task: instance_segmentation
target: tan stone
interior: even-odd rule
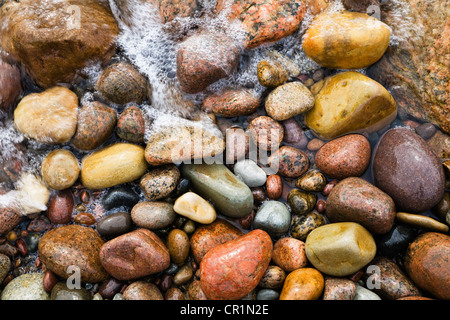
[[[41,166],[41,173],[44,180],[50,188],[57,190],[61,190],[69,188],[75,183],[79,176],[80,170],[80,166],[77,159],[70,150],[63,149],[58,149],[50,152],[43,160]]]

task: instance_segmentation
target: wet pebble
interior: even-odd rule
[[[356,286],[354,282],[348,279],[326,276],[325,279],[324,285],[323,300],[353,300],[354,296],[355,296]]]
[[[283,284],[286,277],[286,273],[283,269],[278,266],[274,265],[269,265],[267,269],[265,271],[259,283],[259,287],[271,289],[276,289],[280,288]]]
[[[288,274],[285,280],[282,290],[280,294],[280,300],[315,300],[319,299],[323,291],[324,287],[324,278],[322,274],[317,270],[313,268],[301,268],[295,270]]]
[[[258,166],[253,160],[247,159],[237,161],[234,165],[234,172],[238,177],[242,179],[247,186],[252,187],[258,187],[264,185],[267,179],[266,174],[263,169]]]
[[[430,139],[435,133],[436,133],[437,129],[433,124],[429,123],[424,123],[415,128],[416,133],[423,139],[426,140]]]
[[[11,267],[11,263],[10,259],[7,255],[0,253],[0,283],[2,283],[4,279],[9,272]]]
[[[409,224],[418,228],[422,228],[428,231],[432,231],[446,233],[449,231],[449,226],[434,219],[430,217],[418,214],[413,214],[402,212],[397,212],[396,217],[397,220],[402,223]]]
[[[44,180],[50,188],[57,190],[61,190],[69,188],[75,183],[79,176],[80,170],[80,166],[76,157],[71,151],[64,149],[58,149],[50,152],[43,160],[41,166],[41,173]]]
[[[303,241],[290,237],[283,237],[275,242],[273,249],[272,260],[277,266],[281,267],[284,271],[288,273],[293,271],[297,269],[305,267],[308,263],[305,250],[305,244]]]
[[[238,88],[236,89],[226,89],[219,94],[213,94],[205,97],[202,108],[206,113],[213,113],[219,116],[226,117],[234,117],[248,115],[254,113],[260,105],[260,98],[249,90],[245,88]]]
[[[266,187],[267,197],[272,200],[277,200],[282,196],[283,188],[283,182],[280,176],[275,174],[273,175],[269,175],[267,178],[266,183]]]
[[[279,175],[290,178],[297,178],[304,174],[309,168],[310,164],[309,158],[304,152],[297,148],[289,146],[283,146],[276,151],[277,152],[272,153],[268,159],[268,163],[272,170],[276,171]]]
[[[143,228],[140,228],[112,239],[105,243],[101,248],[99,254],[99,258],[102,265],[110,275],[119,280],[126,280],[137,279],[149,275],[157,273],[166,269],[170,263],[170,255],[168,249],[157,235],[151,231]],[[134,252],[134,255],[122,254],[124,252]]]
[[[185,300],[185,296],[183,292],[178,288],[176,287],[172,287],[167,290],[164,296],[164,300]]]
[[[144,281],[135,281],[126,287],[123,293],[123,299],[126,300],[164,300],[163,295],[156,285],[152,283]]]
[[[293,213],[297,215],[304,215],[310,212],[315,208],[317,197],[314,193],[308,192],[304,192],[298,189],[293,189],[288,193],[287,201]]]
[[[99,287],[99,292],[103,298],[107,299],[111,299],[113,298],[115,294],[119,293],[124,284],[125,283],[114,278],[109,278],[101,283]]]
[[[178,181],[180,177],[180,171],[175,165],[171,164],[154,169],[148,173],[143,176],[140,181],[140,186],[146,197],[150,201],[158,200],[167,197],[171,192],[175,190]]]
[[[89,291],[82,287],[80,288],[70,288],[68,287],[66,282],[60,282],[56,283],[51,292],[51,300],[91,300],[91,295]]]
[[[272,289],[262,289],[258,291],[256,298],[256,300],[278,300],[280,293]]]
[[[188,264],[184,264],[174,276],[173,279],[173,283],[178,286],[186,283],[190,280],[191,280],[194,274],[192,267]]]
[[[353,300],[382,300],[380,296],[368,289],[356,283],[356,287],[355,294]]]
[[[153,230],[161,229],[166,227],[173,223],[176,217],[176,214],[173,209],[173,205],[169,203],[164,202],[152,201],[142,201],[135,205],[131,211],[131,216],[132,220],[137,226]]]
[[[273,88],[277,87],[285,83],[289,78],[289,73],[287,69],[280,63],[276,61],[268,60],[263,60],[258,63],[257,70],[257,75],[259,83],[264,87]]]
[[[189,254],[190,248],[190,243],[188,235],[182,230],[178,229],[172,229],[169,233],[166,240],[166,244],[170,255],[171,261],[177,264],[182,264],[187,258]]]
[[[126,212],[118,212],[106,216],[102,218],[97,222],[96,227],[97,232],[103,237],[108,238],[112,238],[121,235],[130,231],[132,227],[132,222],[131,215]]]
[[[398,254],[404,253],[409,243],[412,242],[417,235],[417,229],[411,226],[400,224],[394,226],[390,231],[376,238],[377,247],[382,256],[392,258]]]
[[[251,121],[248,127],[249,132],[252,140],[259,149],[266,150],[276,150],[280,145],[283,140],[284,136],[284,129],[282,125],[278,122],[270,117],[266,116],[259,116]]]
[[[116,131],[118,137],[127,141],[135,143],[144,143],[145,127],[145,120],[143,110],[135,106],[130,106],[123,111],[120,116],[117,122],[117,126]]]
[[[291,118],[281,122],[284,129],[284,133],[283,142],[293,146],[300,149],[304,149],[308,143],[308,139],[299,123],[295,118]]]
[[[308,236],[305,242],[306,254],[309,261],[312,265],[325,274],[338,277],[350,275],[359,270],[366,265],[375,257],[376,251],[376,244],[371,234],[363,227],[357,223],[349,222],[343,222],[341,223],[333,223],[321,226],[312,231]]]
[[[9,282],[1,293],[1,300],[50,300],[50,296],[44,289],[42,284],[44,276],[44,273],[26,273],[28,274],[23,274],[15,278]]]
[[[73,219],[73,221],[78,224],[83,224],[89,226],[93,225],[96,223],[96,219],[91,213],[87,212],[79,212]]]
[[[256,213],[255,217],[253,221],[253,227],[256,229],[261,229],[273,236],[280,236],[284,234],[289,230],[291,215],[288,209],[284,203],[274,200],[264,202],[262,205],[261,205]]]
[[[322,146],[315,156],[315,163],[320,171],[322,172],[330,178],[340,180],[349,177],[359,177],[364,173],[370,164],[371,156],[371,149],[370,142],[363,135],[355,134],[352,134],[333,139]]]
[[[319,227],[326,224],[326,220],[324,216],[317,212],[313,211],[304,215],[294,215],[291,220],[290,233],[291,236],[302,241],[305,241],[310,232]]]
[[[213,300],[236,299],[240,299],[255,289],[262,277],[271,259],[272,249],[273,245],[270,236],[264,231],[256,229],[236,239],[212,248],[205,256],[200,264],[200,277],[201,287],[203,291],[208,298]]]
[[[322,191],[327,183],[327,180],[325,176],[318,170],[314,169],[310,169],[304,174],[301,177],[297,179],[296,183],[296,187],[308,192],[318,192]]]
[[[122,185],[117,187],[110,189],[104,196],[102,200],[102,204],[105,209],[109,210],[122,207],[131,208],[139,202],[140,198],[138,194],[129,186]]]
[[[195,193],[191,192],[187,192],[177,199],[174,204],[173,209],[176,213],[192,220],[199,223],[206,224],[212,223],[216,218],[216,211],[212,205],[204,199]]]

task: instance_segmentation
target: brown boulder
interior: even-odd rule
[[[14,58],[24,65],[31,78],[41,87],[48,88],[59,83],[68,83],[73,81],[78,71],[82,69],[92,62],[108,62],[115,52],[115,39],[119,31],[115,20],[108,6],[104,5],[94,0],[52,0],[43,2],[36,0],[24,0],[19,2],[10,1],[0,8],[0,23],[6,26],[0,29],[1,47]]]

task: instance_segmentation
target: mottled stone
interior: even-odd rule
[[[0,207],[0,234],[5,234],[9,231],[13,229],[22,221],[23,217],[23,216],[17,208]]]
[[[365,270],[365,275],[368,277],[367,282],[375,286],[374,287],[373,291],[382,297],[391,300],[395,300],[403,297],[412,296],[419,296],[420,294],[419,290],[411,280],[407,277],[396,263],[389,259],[378,255]]]
[[[211,84],[231,74],[237,67],[239,60],[239,49],[232,39],[225,34],[206,32],[202,32],[192,35],[185,39],[179,46],[177,54],[177,77],[183,91],[190,94],[201,92]]]
[[[326,276],[325,279],[324,285],[323,300],[353,300],[355,295],[356,287],[354,282],[348,279],[343,278],[339,278]]]
[[[145,151],[145,158],[148,163],[155,166],[173,163],[177,164],[182,163],[192,163],[191,160],[200,159],[207,159],[222,155],[225,147],[225,143],[222,135],[216,132],[211,132],[205,129],[189,125],[187,126],[176,126],[163,128],[159,131],[149,137]]]
[[[145,120],[143,110],[135,106],[130,106],[123,111],[120,116],[118,120],[117,125],[116,132],[119,138],[135,143],[144,143],[145,127]]]
[[[259,283],[259,287],[271,289],[275,289],[280,288],[283,284],[286,277],[286,272],[281,268],[275,265],[269,265]]]
[[[316,16],[303,37],[302,45],[306,55],[323,67],[335,69],[358,69],[367,67],[378,61],[383,55],[389,46],[390,38],[390,27],[374,17],[362,13],[345,11],[338,12],[334,11],[325,11]]]
[[[318,170],[314,169],[310,169],[298,179],[297,180],[295,184],[296,186],[297,187],[305,191],[310,192],[319,192],[323,190],[327,182],[327,180],[325,176]]]
[[[165,300],[161,292],[155,284],[149,282],[143,281],[135,281],[126,287],[123,293],[123,299],[126,300]]]
[[[332,179],[338,179],[340,180],[349,177],[357,177],[362,176],[369,166],[371,158],[371,148],[369,140],[362,135],[356,134],[352,134],[333,139],[320,148],[315,157],[315,163],[319,170]]]
[[[278,175],[270,175],[267,177],[266,184],[266,189],[267,197],[272,200],[277,200],[282,197],[283,189],[283,182],[280,176]]]
[[[44,289],[42,284],[44,273],[29,273],[27,274],[23,274],[15,278],[7,284],[1,294],[1,300],[50,300],[50,296]]]
[[[139,72],[134,66],[126,62],[122,61],[106,67],[99,76],[96,85],[97,90],[110,101],[117,104],[122,105],[133,102],[139,104],[140,104],[146,100],[149,90],[149,86],[145,77],[139,73]]]
[[[193,234],[190,239],[190,245],[194,259],[199,264],[207,252],[211,249],[219,245],[238,238],[243,235],[243,232],[230,223],[225,220],[221,219],[216,219],[213,223],[206,225],[201,226],[197,228]]]
[[[69,223],[72,219],[72,215],[74,206],[74,198],[72,193],[70,189],[59,191],[54,194],[51,198],[48,206],[47,215],[50,221],[54,224],[65,224]]]
[[[67,143],[75,133],[77,123],[78,103],[78,98],[75,93],[64,87],[54,87],[40,93],[33,93],[29,94],[22,99],[14,111],[14,123],[17,130],[26,136],[43,143],[56,144]]]
[[[101,263],[111,276],[119,280],[130,280],[157,273],[167,268],[170,263],[170,258],[169,251],[159,237],[149,230],[141,228],[117,237],[105,243],[100,249],[99,256]]]
[[[290,146],[283,146],[275,152],[270,155],[268,159],[268,163],[272,170],[278,169],[276,173],[282,176],[290,178],[297,178],[304,174],[309,168],[310,162],[308,156],[301,150],[297,148]]]
[[[316,205],[317,197],[314,193],[306,192],[301,191],[297,189],[292,189],[289,193],[287,197],[287,201],[293,213],[297,215],[304,215],[312,211]]]
[[[366,228],[371,232],[377,234],[383,234],[387,232],[392,228],[396,214],[396,208],[394,202],[390,196],[368,182],[360,178],[352,177],[343,180],[336,185],[331,191],[327,199],[326,210],[327,217],[333,222],[357,222]]]
[[[144,194],[149,201],[159,200],[168,196],[171,192],[175,190],[177,184],[180,177],[180,171],[174,164],[169,164],[152,170],[148,173],[143,176],[140,181],[140,186]]]
[[[217,211],[229,217],[236,218],[241,218],[250,214],[254,204],[253,195],[249,187],[240,180],[223,164],[186,164],[181,167],[182,175],[191,181],[195,189],[202,197],[211,201]]]
[[[448,284],[450,280],[450,275],[448,271],[450,268],[449,260],[450,254],[450,237],[444,234],[431,232],[427,232],[417,237],[409,246],[405,256],[404,265],[407,274],[414,283],[420,288],[430,293],[440,299],[450,300],[450,288]]]
[[[0,253],[0,283],[2,283],[4,279],[9,272],[11,267],[11,263],[10,259],[7,255]]]
[[[102,266],[100,262],[99,255],[100,249],[104,242],[92,228],[76,225],[66,225],[51,230],[44,235],[39,242],[38,248],[40,260],[46,267],[57,275],[65,279],[71,276],[74,271],[68,267],[74,266],[79,268],[80,276],[82,282],[90,282],[94,283],[104,281],[109,275]]]
[[[301,268],[295,270],[288,274],[285,280],[282,290],[280,294],[280,300],[318,300],[322,293],[324,288],[324,278],[322,274],[317,270],[312,268]]]
[[[299,149],[304,149],[308,143],[308,139],[299,123],[295,118],[292,118],[281,122],[284,129],[284,133],[283,142],[287,144],[291,145]]]
[[[313,108],[305,114],[304,123],[317,135],[325,140],[332,139],[345,134],[350,133],[365,132],[370,133],[378,131],[392,123],[397,115],[397,108],[396,103],[392,96],[382,85],[368,77],[358,72],[351,71],[347,71],[325,78],[323,86],[319,93],[316,95],[315,104]]]
[[[83,185],[88,189],[102,189],[133,181],[141,177],[147,171],[147,164],[144,157],[144,150],[141,146],[125,143],[117,143],[94,152],[86,156],[82,161],[81,180]]]
[[[229,241],[213,248],[206,253],[200,264],[200,282],[202,290],[209,299],[216,300],[234,300],[239,299],[250,293],[258,284],[270,262],[271,258],[273,244],[271,238],[266,232],[256,229],[234,240]]]
[[[284,203],[277,201],[265,201],[258,209],[255,216],[253,223],[253,227],[257,229],[261,229],[273,236],[280,236],[286,233],[289,229],[291,219],[291,215],[287,207]]]
[[[288,273],[300,268],[306,267],[308,263],[305,250],[305,244],[303,241],[290,237],[283,237],[275,242],[273,247],[272,260],[277,266],[281,267],[284,271]]]
[[[175,221],[176,215],[173,209],[173,205],[169,203],[163,202],[151,201],[144,201],[140,202],[134,206],[131,212],[131,216],[132,220],[137,226],[153,230],[165,228]]]
[[[291,236],[302,241],[305,241],[310,232],[317,228],[326,224],[326,220],[324,216],[315,211],[310,212],[304,215],[294,215],[291,221],[290,234]]]
[[[270,117],[266,116],[259,116],[251,121],[248,127],[249,133],[252,140],[258,148],[263,150],[272,151],[277,150],[281,143],[283,139],[284,135],[284,130],[281,124]]]
[[[107,141],[114,131],[117,121],[117,112],[112,108],[104,104],[94,101],[96,102],[89,103],[83,106],[79,111],[76,133],[72,139],[72,143],[77,149],[85,151],[93,150],[97,148]]]
[[[301,0],[244,0],[232,0],[230,10],[229,5],[225,0],[221,0],[217,2],[216,11],[220,13],[222,11],[226,12],[229,10],[228,18],[232,20],[236,19],[240,21],[245,32],[244,45],[246,49],[251,49],[259,46],[263,44],[275,42],[291,34],[297,30],[302,21],[306,10],[305,1]]]
[[[430,146],[436,155],[441,159],[446,159],[450,158],[450,137],[449,135],[442,132],[442,131],[438,130],[427,142]]]
[[[351,275],[365,266],[375,257],[376,251],[376,244],[371,234],[365,228],[358,224],[353,222],[343,222],[327,224],[315,229],[309,234],[305,242],[306,254],[310,263],[320,271],[328,275],[340,277]]]
[[[417,213],[425,211],[433,207],[440,201],[444,194],[445,186],[445,177],[442,164],[438,157],[434,153],[425,141],[413,131],[407,128],[394,128],[385,133],[379,142],[374,155],[372,166],[372,171],[375,185],[392,197],[395,202],[398,211],[403,211],[411,213]]]
[[[283,121],[291,118],[306,112],[313,108],[314,104],[314,96],[305,85],[298,81],[287,83],[278,87],[268,95],[265,101],[265,110],[269,116],[278,121]]]
[[[261,101],[257,94],[246,88],[238,88],[236,89],[226,89],[218,94],[211,94],[205,97],[202,107],[203,111],[224,117],[232,117],[248,115],[254,113],[260,105]]]
[[[275,88],[285,83],[289,78],[289,73],[287,69],[278,61],[267,60],[263,60],[258,63],[257,70],[257,74],[258,80],[261,85],[265,87],[271,88]]]
[[[0,8],[0,21],[10,21],[0,32],[1,46],[12,57],[21,63],[33,81],[42,88],[48,88],[59,83],[72,83],[83,68],[91,64],[102,63],[107,63],[115,53],[116,46],[115,42],[119,29],[109,7],[94,0],[54,0],[43,2],[39,2],[32,0],[17,2],[9,2]],[[75,19],[79,13],[79,20]]]

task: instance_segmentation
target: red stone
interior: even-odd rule
[[[210,250],[204,257],[200,265],[200,281],[201,289],[210,300],[235,300],[240,299],[251,292],[258,284],[269,264],[271,259],[273,245],[270,237],[264,230],[256,229],[236,239],[220,245]]]
[[[65,224],[69,223],[72,219],[72,214],[74,206],[74,199],[72,193],[69,188],[63,191],[59,191],[54,195],[53,195],[50,201],[48,208],[47,215],[50,221],[54,224]]]

